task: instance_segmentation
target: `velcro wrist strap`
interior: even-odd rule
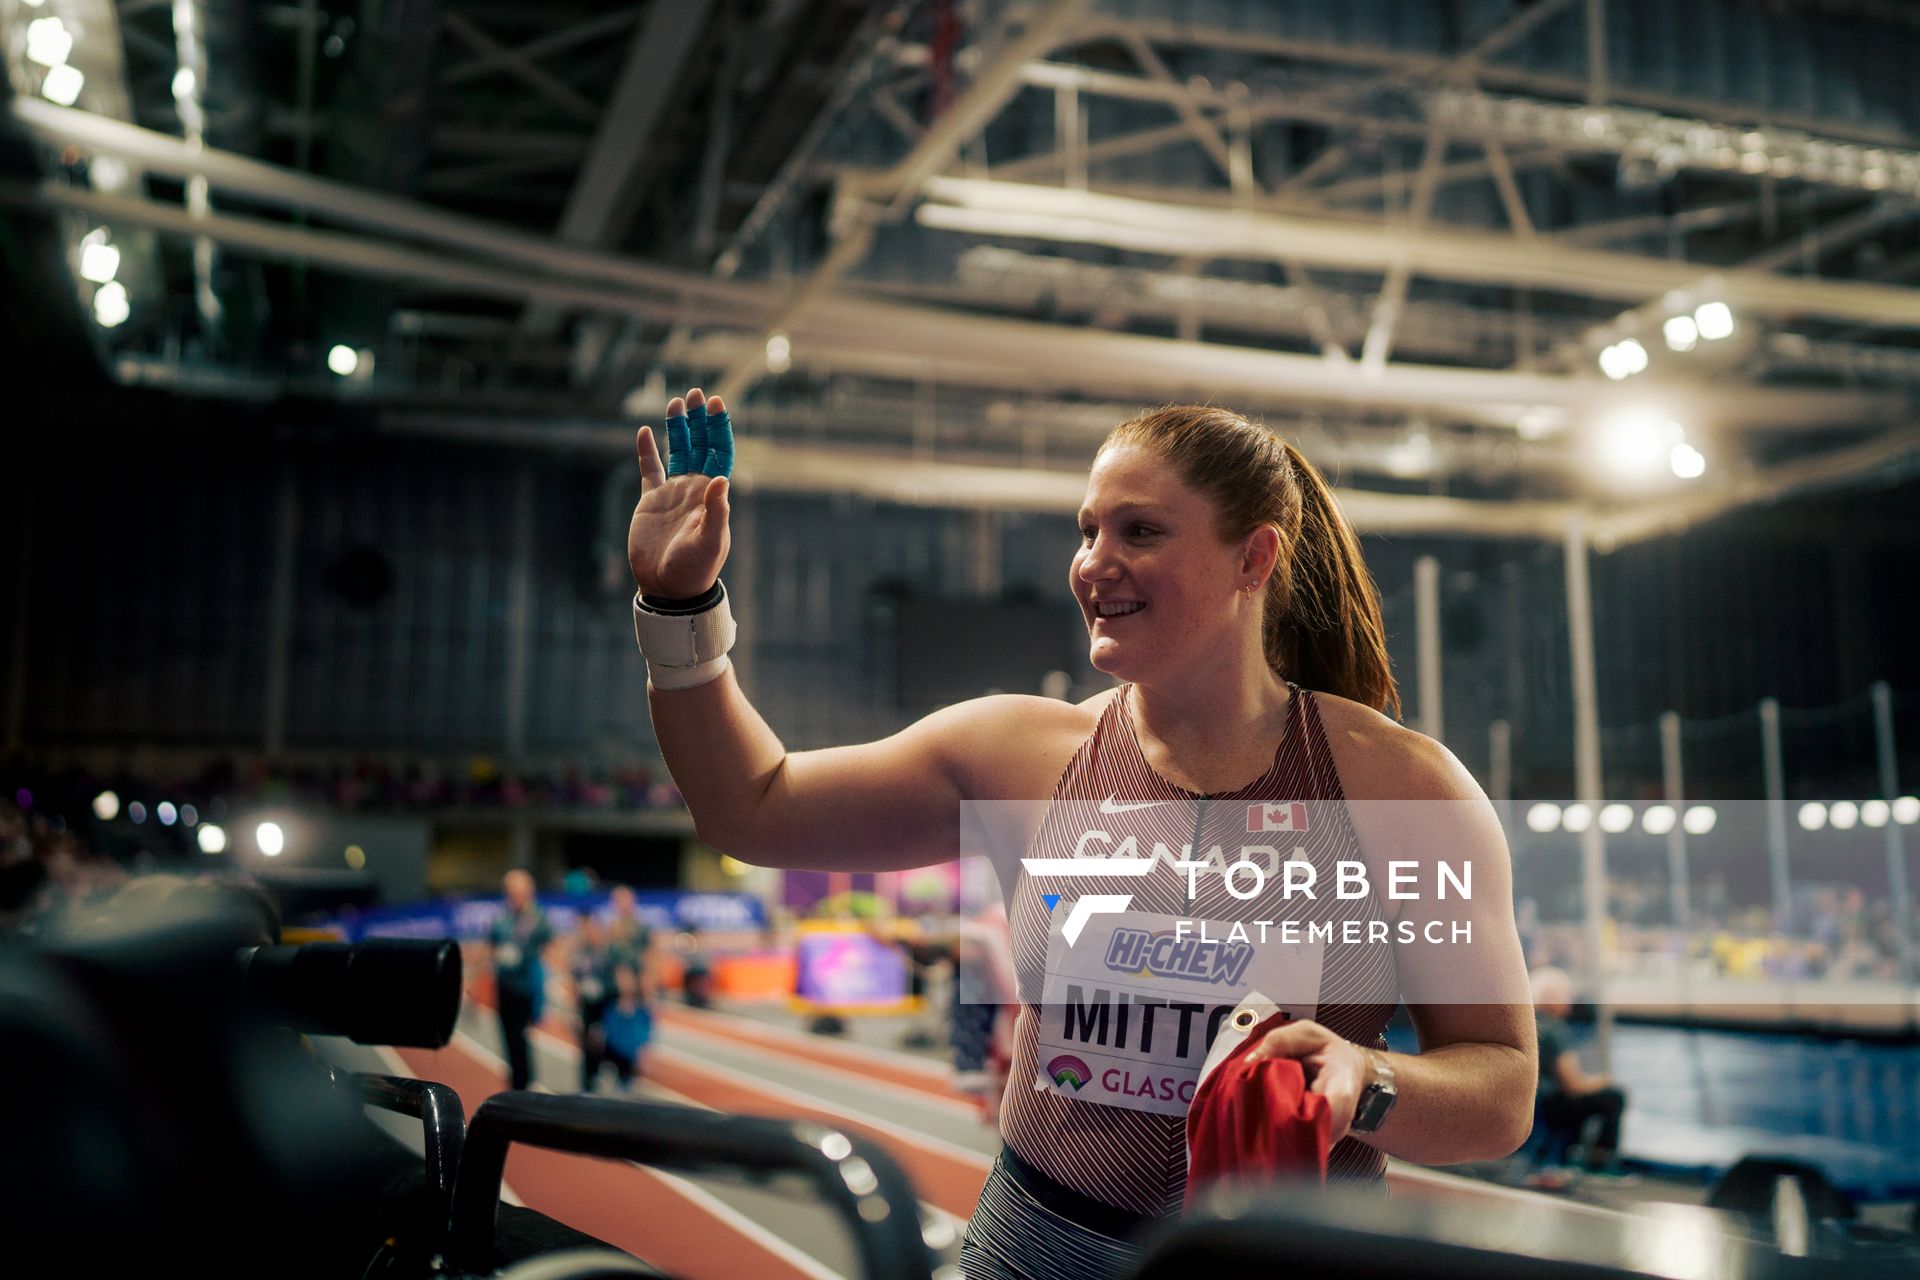
[[[636,592],[633,607],[636,642],[652,668],[699,668],[726,656],[735,643],[737,630],[723,585],[715,584],[717,594],[712,603],[693,612],[664,612]],[[656,677],[656,686],[667,687]]]

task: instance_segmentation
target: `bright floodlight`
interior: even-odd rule
[[[1648,357],[1644,346],[1634,339],[1628,338],[1613,344],[1602,350],[1598,359],[1603,373],[1609,378],[1617,381],[1642,371],[1647,367]]]
[[[1894,821],[1902,825],[1913,825],[1920,820],[1920,798],[1913,795],[1904,795],[1891,802],[1891,814]]]
[[[1669,348],[1677,352],[1691,351],[1696,345],[1699,339],[1699,329],[1694,319],[1687,315],[1672,316],[1663,323],[1663,336]]]
[[[1731,336],[1734,330],[1734,319],[1730,308],[1723,302],[1704,303],[1695,310],[1693,317],[1700,337],[1707,340],[1720,340]]]
[[[155,816],[162,826],[172,826],[177,821],[178,813],[176,806],[171,801],[162,801],[155,807]]]
[[[765,348],[768,371],[776,375],[783,374],[791,368],[791,344],[787,335],[777,331],[768,337]]]
[[[1863,825],[1870,828],[1885,828],[1890,818],[1890,806],[1884,799],[1869,799],[1860,805],[1860,818]]]
[[[1682,817],[1682,828],[1688,835],[1704,835],[1712,831],[1717,821],[1717,810],[1709,805],[1696,805],[1688,809]]]
[[[1567,806],[1562,814],[1562,824],[1565,830],[1575,833],[1583,833],[1593,824],[1593,814],[1591,808],[1583,803],[1576,803]]]
[[[1634,809],[1630,805],[1623,803],[1611,803],[1601,809],[1597,820],[1602,831],[1611,834],[1617,834],[1627,831],[1633,824]]]
[[[1605,465],[1617,476],[1624,479],[1643,479],[1656,474],[1662,462],[1681,441],[1684,432],[1679,424],[1652,411],[1641,409],[1624,411],[1601,422],[1600,450]]]
[[[63,64],[49,70],[43,79],[41,89],[43,96],[58,105],[71,107],[76,103],[85,85],[85,76],[78,68]]]
[[[87,243],[82,247],[79,270],[82,277],[90,282],[103,285],[114,279],[121,261],[120,250],[114,246],[103,242]]]
[[[1661,804],[1649,807],[1642,816],[1642,828],[1647,834],[1661,836],[1668,834],[1673,830],[1678,820],[1678,815],[1672,806]]]
[[[208,823],[198,829],[198,844],[204,854],[219,854],[225,851],[227,844],[227,838],[224,829],[216,824]]]
[[[256,843],[263,856],[274,857],[280,855],[284,848],[284,834],[279,824],[269,821],[260,823],[256,829]]]
[[[93,799],[92,808],[97,818],[103,822],[112,820],[120,813],[120,799],[113,790],[104,790]]]
[[[1669,465],[1674,475],[1679,478],[1689,480],[1698,478],[1703,475],[1706,468],[1706,461],[1704,455],[1690,445],[1683,442],[1674,446],[1669,455]]]
[[[191,98],[197,89],[197,77],[192,67],[182,66],[176,72],[172,80],[171,87],[172,96],[177,100]]]
[[[114,279],[99,287],[94,294],[93,309],[95,319],[103,328],[114,328],[125,322],[130,317],[130,302],[124,285]]]
[[[1833,803],[1829,810],[1829,821],[1834,828],[1840,830],[1852,830],[1858,823],[1860,815],[1859,807],[1855,802],[1842,800]]]
[[[65,65],[73,45],[73,38],[58,16],[49,16],[31,21],[27,27],[26,55],[32,61],[52,69]]]
[[[1530,806],[1526,816],[1526,824],[1531,831],[1542,834],[1552,832],[1559,826],[1561,819],[1561,810],[1558,805],[1547,802],[1541,802]]]
[[[1818,831],[1827,825],[1828,815],[1827,807],[1819,801],[1810,801],[1803,804],[1798,811],[1798,820],[1801,827],[1808,831]]]
[[[327,359],[328,368],[338,376],[347,377],[353,375],[359,366],[359,353],[353,348],[339,343],[330,349]]]

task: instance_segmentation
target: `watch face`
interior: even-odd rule
[[[1390,1111],[1397,1098],[1397,1093],[1391,1088],[1376,1083],[1368,1086],[1361,1094],[1350,1128],[1356,1132],[1368,1133],[1374,1131]]]

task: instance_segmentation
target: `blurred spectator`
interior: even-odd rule
[[[533,877],[525,870],[515,869],[503,877],[506,910],[495,922],[490,932],[491,960],[495,981],[497,1008],[510,1075],[510,1087],[518,1091],[529,1088],[533,1075],[527,1028],[539,1020],[544,986],[544,951],[553,939],[552,931],[536,899]]]
[[[1616,1171],[1618,1164],[1617,1151],[1626,1096],[1608,1077],[1591,1075],[1581,1067],[1565,1018],[1572,1008],[1573,982],[1563,970],[1545,968],[1534,971],[1532,982],[1538,1027],[1539,1119],[1552,1130],[1574,1136],[1576,1145],[1569,1155],[1594,1171]]]
[[[645,979],[648,969],[648,958],[652,943],[651,931],[640,916],[634,891],[626,885],[616,885],[610,895],[609,941],[616,963],[630,963]]]
[[[617,997],[605,1012],[600,1049],[586,1062],[584,1090],[592,1092],[603,1064],[612,1064],[622,1089],[631,1089],[636,1079],[643,1074],[643,1054],[652,1034],[652,1013],[640,974],[631,965],[618,965],[614,970]]]
[[[591,914],[583,914],[570,961],[575,1003],[580,1026],[581,1068],[581,1092],[591,1092],[605,1047],[604,1016],[616,998],[616,954],[609,941],[607,925]]]
[[[1012,957],[1009,924],[1003,904],[996,897],[977,913],[960,921],[950,1027],[956,1088],[972,1097],[988,1122],[996,1122],[1011,1061],[1010,1024],[1019,999]]]

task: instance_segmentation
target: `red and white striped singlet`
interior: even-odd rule
[[[1188,876],[1164,857],[1146,878],[1126,882],[1137,910],[1191,918],[1292,919],[1302,922],[1383,919],[1377,887],[1366,897],[1341,902],[1331,891],[1338,861],[1360,862],[1362,855],[1344,810],[1344,796],[1313,694],[1289,683],[1292,694],[1281,739],[1268,772],[1237,792],[1204,796],[1181,789],[1154,772],[1141,751],[1128,707],[1128,688],[1122,687],[1065,769],[1028,854],[1037,858],[1073,858],[1090,824],[1120,839],[1136,835],[1143,855],[1160,843],[1179,855],[1190,844],[1195,858],[1219,844],[1230,863],[1247,840],[1248,807],[1258,802],[1315,801],[1310,829],[1287,837],[1314,868],[1320,891],[1312,901],[1281,900],[1278,875],[1269,877],[1267,892],[1251,902],[1231,899],[1223,875],[1200,875],[1196,899],[1188,901]],[[1182,1205],[1187,1171],[1185,1118],[1070,1098],[1034,1087],[1042,1019],[1050,1011],[1028,1002],[1017,1019],[1014,1066],[1002,1110],[1002,1136],[1021,1158],[1056,1181],[1107,1204],[1150,1216],[1177,1213]],[[1317,1022],[1356,1044],[1379,1049],[1397,997],[1391,949],[1383,943],[1328,946],[1323,954]],[[1024,999],[1037,999],[1048,958],[1049,911],[1042,894],[1086,892],[1086,883],[1021,873],[1009,909],[1014,953]],[[1372,1180],[1384,1173],[1385,1154],[1349,1137],[1330,1152],[1329,1179]]]

